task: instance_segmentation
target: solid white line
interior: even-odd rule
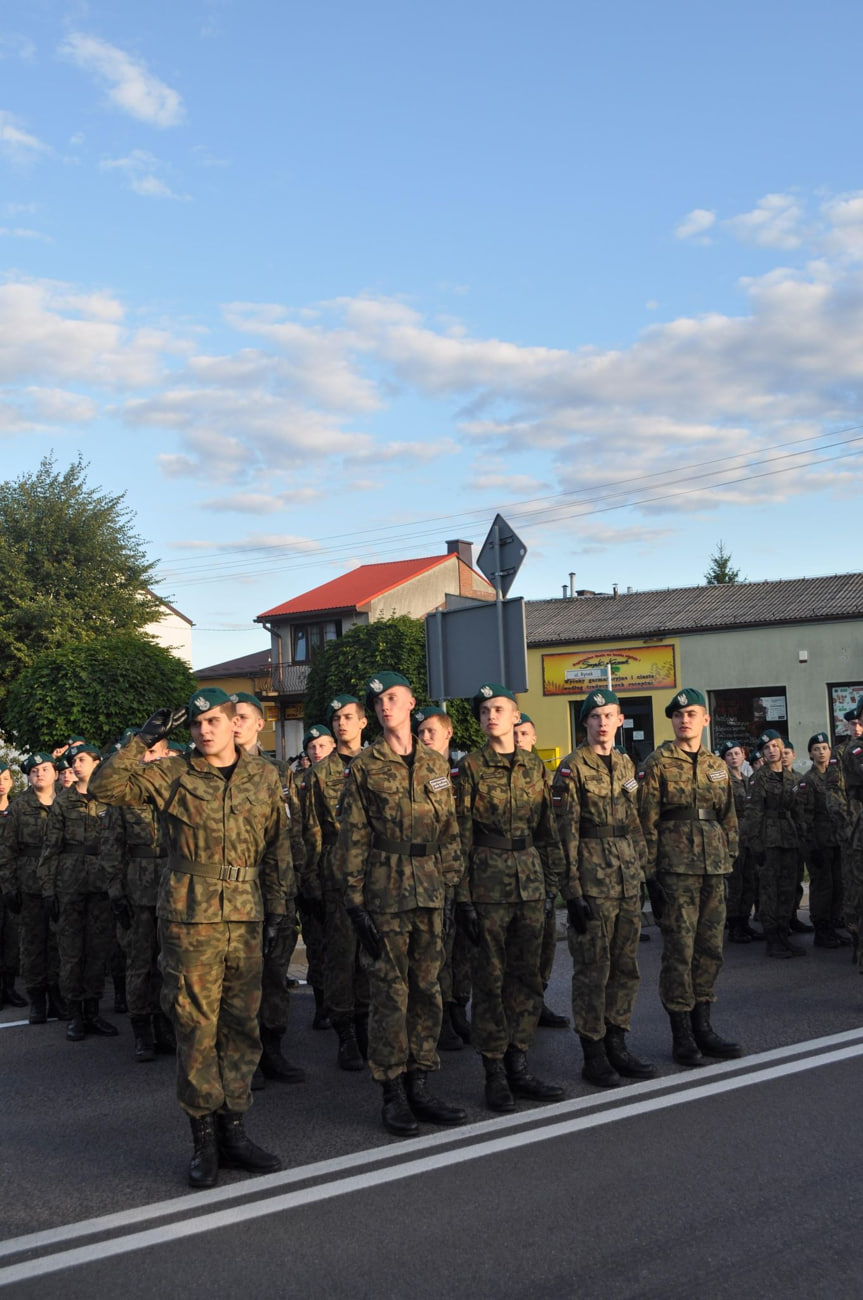
[[[0,1269],[1,1286],[196,1235],[382,1185],[424,1173],[605,1125],[833,1064],[863,1055],[863,1042],[810,1057],[782,1062],[758,1071],[722,1078],[713,1077],[709,1082],[665,1095],[634,1101],[611,1110],[572,1118],[522,1133],[500,1136],[454,1150],[429,1154],[418,1159],[261,1200],[143,1231],[82,1246]]]
[[[29,1019],[23,1020],[8,1022],[0,1022],[0,1029],[5,1029],[24,1026],[29,1026]]]
[[[210,1207],[222,1202],[259,1198],[275,1189],[304,1181],[325,1178],[369,1165],[399,1159],[497,1133],[515,1128],[545,1125],[554,1119],[585,1110],[620,1106],[635,1090],[640,1098],[664,1089],[692,1087],[705,1077],[698,1071],[686,1071],[632,1084],[602,1093],[593,1093],[507,1115],[482,1120],[457,1128],[435,1132],[396,1143],[389,1143],[234,1184],[182,1196],[44,1230],[0,1242],[0,1259],[21,1253],[162,1218]],[[710,1080],[730,1073],[755,1070],[765,1065],[863,1039],[863,1027],[785,1046],[735,1060],[710,1064]]]

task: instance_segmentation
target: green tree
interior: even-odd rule
[[[53,748],[65,742],[70,735],[79,734],[102,747],[117,739],[126,727],[141,725],[158,707],[184,704],[195,690],[196,681],[186,664],[167,650],[139,634],[122,633],[45,652],[17,678],[8,691],[5,710],[8,733],[22,751]]]
[[[716,549],[710,556],[710,566],[704,576],[706,585],[714,585],[733,584],[740,581],[740,570],[731,566],[731,552],[726,552],[723,541],[720,540]]]
[[[52,455],[43,459],[37,471],[0,484],[0,559],[3,575],[3,599],[0,608],[0,723],[2,719],[2,701],[12,681],[43,652],[121,632],[139,631],[159,616],[159,602],[149,589],[154,571],[132,526],[133,512],[124,505],[124,494],[113,496],[86,485],[86,465],[80,457],[64,472],[57,471]]]
[[[363,700],[366,683],[374,673],[385,669],[402,673],[413,685],[418,705],[431,703],[426,688],[427,679],[424,623],[407,615],[399,615],[353,628],[342,637],[325,644],[312,659],[304,705],[304,721],[306,726],[323,721],[327,703],[335,693],[348,692]],[[454,728],[453,747],[460,750],[470,750],[478,747],[485,741],[466,700],[447,701],[447,710],[452,718]],[[376,719],[372,714],[366,733],[370,738],[380,732]]]

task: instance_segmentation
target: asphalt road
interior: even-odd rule
[[[446,1054],[434,1088],[469,1109],[469,1128],[439,1133],[428,1126],[410,1143],[389,1137],[379,1126],[379,1091],[367,1077],[335,1069],[335,1034],[311,1032],[312,997],[302,989],[295,999],[288,1054],[308,1068],[305,1086],[272,1085],[257,1095],[247,1126],[253,1136],[282,1154],[285,1172],[260,1180],[226,1172],[218,1189],[197,1195],[184,1187],[189,1131],[174,1101],[171,1061],[135,1065],[127,1023],[118,1039],[66,1044],[62,1026],[17,1026],[9,1008],[0,1013],[3,1106],[1,1291],[19,1297],[287,1295],[521,1297],[860,1295],[853,1268],[858,1231],[863,987],[846,951],[812,951],[802,961],[769,961],[760,945],[728,947],[714,1022],[746,1044],[747,1058],[695,1071],[681,1071],[670,1061],[670,1038],[656,992],[660,947],[657,931],[641,948],[642,984],[631,1045],[662,1067],[659,1080],[602,1093],[580,1081],[580,1052],[572,1031],[539,1031],[531,1062],[536,1072],[566,1084],[567,1101],[492,1119],[482,1105],[482,1068],[471,1050]],[[548,1001],[566,1009],[569,960],[561,943]]]

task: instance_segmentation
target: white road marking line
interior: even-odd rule
[[[453,1150],[428,1154],[420,1158],[352,1176],[146,1230],[67,1250],[0,1269],[0,1282],[2,1286],[146,1248],[180,1240],[247,1221],[375,1187],[436,1170],[635,1117],[848,1060],[863,1055],[863,1042],[816,1055],[783,1062],[731,1077],[714,1077],[704,1084],[618,1106],[615,1110],[574,1117],[525,1132],[501,1136]]]

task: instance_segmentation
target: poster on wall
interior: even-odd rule
[[[856,708],[863,697],[863,684],[842,683],[829,686],[829,695],[833,733],[834,738],[848,733],[848,726],[844,719],[844,714]]]
[[[652,645],[624,649],[612,647],[580,652],[568,652],[542,655],[543,695],[583,695],[607,685],[608,666],[611,665],[612,689],[618,694],[628,692],[642,693],[654,689],[674,689],[677,685],[674,645]]]

